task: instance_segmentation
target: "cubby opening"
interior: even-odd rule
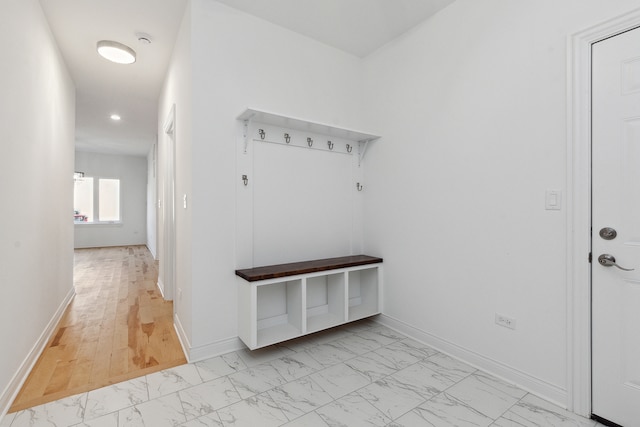
[[[257,286],[257,345],[260,347],[298,337],[302,332],[303,311],[302,306],[302,279]]]
[[[346,319],[345,314],[345,273],[340,273],[307,278],[306,291],[306,308],[307,332],[314,332],[344,323]]]
[[[379,313],[379,303],[378,268],[365,269],[348,272],[348,320],[351,321],[367,317]]]

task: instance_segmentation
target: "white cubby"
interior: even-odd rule
[[[307,332],[311,333],[331,327],[345,322],[345,315],[346,311],[345,302],[345,273],[338,273],[313,277],[309,277],[306,282],[306,302]]]
[[[381,312],[381,281],[382,259],[363,256],[374,260],[365,265],[355,265],[344,268],[334,268],[289,276],[261,279],[241,275],[250,270],[237,270],[238,300],[238,315],[239,337],[252,350],[337,326],[352,321],[375,315]]]
[[[257,345],[261,347],[267,345],[293,338],[300,335],[303,329],[302,322],[302,316],[303,312],[301,303],[302,287],[302,280],[295,280],[256,287],[257,313]]]
[[[380,296],[378,283],[379,279],[379,268],[367,268],[348,272],[348,300],[349,304],[348,311],[348,320],[352,321],[367,317],[380,312],[379,306]]]

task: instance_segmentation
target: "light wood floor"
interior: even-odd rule
[[[13,412],[171,367],[187,363],[173,326],[173,313],[172,302],[164,301],[157,287],[157,264],[145,246],[129,246],[106,248],[85,249],[75,250],[74,281],[76,295],[66,310],[56,330],[9,411]]]

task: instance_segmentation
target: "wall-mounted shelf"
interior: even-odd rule
[[[380,138],[380,136],[354,130],[333,126],[304,119],[291,117],[269,112],[249,108],[236,118],[242,121],[254,121],[268,124],[284,128],[292,129],[338,137],[358,142],[371,141]]]
[[[275,265],[237,271],[239,291],[238,295],[239,337],[252,350],[381,313],[382,259],[363,255],[357,255],[296,263]]]
[[[356,142],[358,143],[359,162],[363,159],[369,142],[380,138],[380,136],[350,129],[338,127],[308,120],[250,108],[249,108],[237,117],[237,120],[243,121],[245,126],[244,132],[245,144],[245,153],[247,144],[252,137],[249,134],[249,124],[252,122],[257,122],[279,127],[285,129],[289,129],[340,138]]]

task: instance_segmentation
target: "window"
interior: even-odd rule
[[[74,222],[80,223],[121,222],[120,207],[120,179],[112,179],[78,176],[74,176]]]
[[[116,179],[99,179],[98,182],[99,192],[98,190],[99,200],[98,204],[99,208],[99,221],[120,221],[120,180]]]
[[[93,222],[94,219],[93,214],[93,178],[87,177],[74,178],[74,222]]]

